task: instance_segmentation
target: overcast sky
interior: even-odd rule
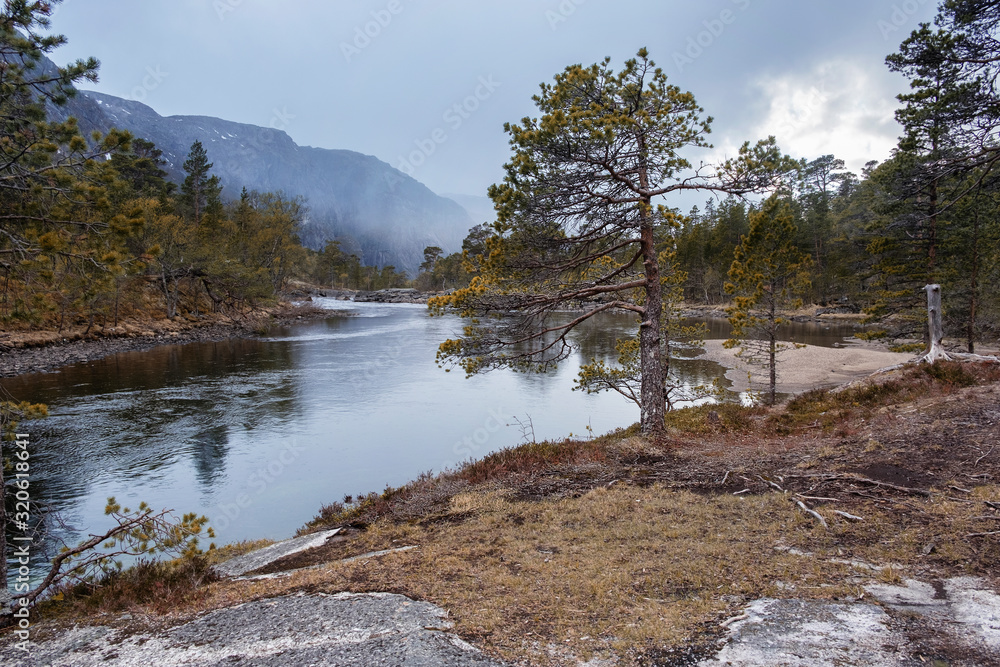
[[[857,172],[869,159],[885,160],[900,133],[892,114],[907,82],[887,70],[883,61],[919,23],[934,18],[935,0],[617,0],[506,0],[502,2],[389,0],[67,0],[56,9],[52,27],[70,41],[53,55],[58,63],[93,55],[101,61],[100,82],[83,87],[145,102],[162,115],[206,115],[283,129],[299,144],[352,150],[375,156],[412,175],[438,193],[484,194],[489,184],[501,180],[509,150],[503,124],[536,113],[531,98],[540,84],[574,62],[589,65],[609,55],[617,67],[644,45],[672,83],[691,92],[714,120],[712,139],[717,151],[731,154],[740,143],[774,134],[785,152],[810,159],[832,152]]]

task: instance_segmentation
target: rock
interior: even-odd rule
[[[426,303],[431,294],[424,293],[412,288],[392,288],[388,289],[375,291],[360,291],[355,295],[353,301],[358,302],[393,303]]]
[[[850,665],[872,667],[897,663],[897,657],[906,644],[906,638],[888,629],[889,616],[876,605],[832,603],[820,601],[788,599],[762,599],[752,603],[743,618],[729,624],[729,641],[715,657],[698,663],[700,667],[739,665],[743,667],[762,667],[776,665],[788,667],[813,667],[821,665]]]
[[[924,582],[906,579],[902,585],[876,584],[865,586],[866,590],[881,602],[898,611],[923,616],[939,623],[961,635],[970,643],[995,655],[1000,655],[1000,596],[988,588],[985,581],[972,577],[960,577],[940,581]],[[928,552],[935,549],[933,544]]]
[[[221,576],[238,576],[265,566],[283,557],[309,549],[321,546],[341,530],[338,528],[280,542],[235,558],[217,565],[212,568],[215,573]]]
[[[723,623],[729,634],[716,656],[697,663],[700,667],[720,667],[724,665],[807,667],[822,665],[916,665],[926,663],[925,656],[943,652],[953,664],[998,665],[987,656],[1000,656],[1000,597],[982,580],[969,576],[927,583],[908,579],[901,585],[868,583],[864,589],[887,609],[869,603],[787,599],[763,599],[752,602],[744,613]]]
[[[92,627],[75,628],[32,644],[29,657],[9,644],[0,648],[0,664],[11,667],[31,667],[38,665],[85,667],[161,667],[234,665],[257,666],[311,665],[321,667],[396,665],[411,667],[503,667],[503,663],[490,659],[449,631],[446,611],[431,604],[388,593],[299,594],[259,600],[211,612],[165,631],[131,633],[127,630]]]

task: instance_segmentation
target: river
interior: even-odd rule
[[[221,543],[247,539],[289,537],[331,500],[403,484],[425,471],[436,472],[532,437],[517,423],[531,424],[536,440],[603,433],[638,421],[638,408],[616,394],[589,395],[572,389],[579,366],[593,357],[612,358],[615,338],[630,336],[635,326],[632,315],[606,315],[585,324],[572,335],[579,353],[549,374],[521,374],[501,370],[467,379],[461,369],[447,372],[435,365],[436,345],[461,329],[456,317],[429,318],[424,305],[360,304],[319,299],[316,305],[344,311],[344,315],[273,330],[263,339],[167,346],[65,367],[56,372],[5,379],[0,385],[13,399],[47,403],[50,417],[21,425],[30,435],[32,458],[31,497],[53,512],[52,535],[71,544],[110,525],[103,511],[108,496],[134,508],[142,500],[153,507],[208,515]],[[848,328],[795,323],[787,331],[797,341],[830,346],[852,333]],[[721,366],[695,359],[674,364],[687,382],[706,382],[722,374]],[[726,337],[726,322],[714,321],[710,328],[712,337]]]

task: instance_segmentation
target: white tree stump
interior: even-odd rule
[[[925,286],[928,298],[928,322],[930,338],[930,345],[927,352],[913,360],[913,363],[933,363],[940,360],[951,361],[987,361],[1000,364],[1000,358],[993,356],[986,356],[968,353],[948,352],[944,349],[943,342],[944,335],[943,331],[941,307],[941,287],[937,284],[930,284]]]
[[[929,284],[924,288],[927,293],[927,299],[928,321],[930,337],[930,345],[928,350],[918,361],[929,363],[933,363],[940,360],[951,360],[951,356],[947,353],[942,344],[944,336],[941,309],[941,287],[937,284]]]

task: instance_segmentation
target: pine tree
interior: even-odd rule
[[[794,241],[798,232],[788,203],[773,195],[763,203],[760,210],[751,214],[749,231],[741,240],[728,273],[727,292],[733,295],[734,304],[728,311],[732,329],[731,338],[724,343],[727,348],[740,347],[739,356],[750,363],[765,366],[769,376],[768,402],[774,404],[776,395],[777,357],[783,347],[778,341],[780,327],[788,321],[780,313],[782,308],[795,304],[793,294],[803,288],[803,273],[809,262],[809,257],[794,245]]]
[[[184,213],[192,219],[196,227],[201,227],[205,213],[217,211],[221,203],[221,187],[218,177],[209,173],[214,164],[208,162],[207,153],[199,140],[192,144],[188,157],[182,166],[187,175],[181,186],[181,194],[180,201]]]
[[[5,2],[0,10],[0,165],[0,263],[15,271],[20,260],[30,261],[43,252],[38,240],[46,234],[79,234],[101,229],[101,221],[66,218],[58,208],[65,200],[87,195],[79,181],[80,170],[94,157],[126,148],[131,138],[126,132],[112,131],[92,146],[81,136],[74,118],[61,123],[47,121],[46,106],[63,106],[76,92],[73,84],[85,80],[96,81],[98,62],[94,59],[80,60],[52,72],[42,71],[42,57],[67,42],[62,35],[41,35],[49,26],[54,2]]]
[[[436,264],[443,254],[443,250],[437,246],[426,246],[423,252],[424,259],[419,268],[420,272],[427,273],[433,272]]]
[[[835,187],[839,180],[837,172],[843,172],[845,165],[844,161],[831,155],[825,155],[805,163],[802,173],[802,191],[799,200],[803,207],[802,232],[806,234],[808,243],[811,248],[814,276],[812,283],[815,289],[815,302],[824,303],[828,301],[833,285],[827,267],[833,229],[831,211],[831,189]]]
[[[773,187],[790,166],[771,140],[741,147],[738,156],[719,164],[694,167],[682,153],[710,146],[705,139],[711,125],[692,95],[670,85],[643,48],[618,73],[609,68],[609,59],[587,68],[577,65],[566,68],[533,99],[543,116],[505,125],[513,151],[504,182],[488,190],[498,213],[481,271],[468,288],[431,301],[431,309],[455,308],[472,319],[462,338],[441,344],[438,361],[459,364],[469,374],[504,366],[522,370],[540,370],[556,364],[574,350],[566,336],[575,326],[602,312],[617,309],[636,313],[639,321],[640,408],[642,433],[658,438],[664,430],[663,292],[655,229],[676,226],[676,215],[657,202],[659,197],[684,190],[741,194]],[[584,311],[567,323],[553,323],[548,316],[569,302],[586,304]]]

